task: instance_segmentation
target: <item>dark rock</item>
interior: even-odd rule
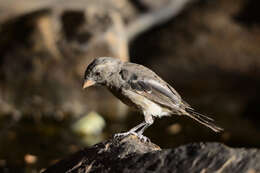
[[[231,148],[219,143],[197,143],[189,144],[173,149],[162,149],[153,143],[143,142],[134,136],[129,136],[124,138],[112,138],[102,143],[97,144],[87,149],[82,150],[50,167],[43,173],[62,172],[79,172],[77,173],[86,172],[118,172],[122,173],[131,172],[139,173],[144,172],[198,172],[202,173],[217,172],[230,172],[234,173],[239,172],[252,173],[260,171],[260,151],[256,149],[243,149],[245,148],[235,149]]]

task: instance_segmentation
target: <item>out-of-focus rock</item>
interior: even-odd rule
[[[5,93],[1,99],[16,108],[23,113],[30,114],[43,114],[64,115],[68,114],[77,115],[85,114],[88,110],[87,106],[97,110],[109,110],[114,115],[123,117],[127,109],[108,93],[101,90],[93,90],[90,92],[84,92],[80,89],[83,75],[85,68],[95,57],[108,56],[119,58],[124,61],[129,61],[129,32],[131,32],[131,38],[140,33],[148,29],[153,25],[165,20],[165,15],[161,17],[163,6],[159,13],[150,13],[142,18],[132,3],[127,0],[120,1],[116,0],[111,0],[107,1],[103,0],[98,1],[92,0],[77,0],[72,2],[68,0],[40,1],[29,0],[22,3],[16,0],[11,0],[0,3],[0,22],[1,26],[0,53],[1,58],[0,62],[1,82],[1,92]],[[185,0],[181,7],[176,10],[172,9],[165,10],[168,19],[181,11],[188,0]],[[94,104],[99,102],[102,97],[102,104]],[[125,28],[129,26],[131,31]],[[144,23],[139,21],[149,21]],[[138,19],[139,22],[133,22]]]
[[[102,119],[102,116],[95,112],[91,112],[89,113],[75,122],[72,126],[73,130],[79,133],[87,135],[93,135],[100,134],[103,129],[105,126],[105,121],[103,117]]]
[[[68,1],[27,1],[19,5],[19,1],[12,0],[1,4],[0,8],[7,12],[2,14],[0,19],[1,29],[0,33],[2,36],[0,40],[1,50],[1,59],[0,64],[1,70],[1,100],[14,107],[23,114],[43,115],[70,114],[78,116],[84,114],[88,111],[88,106],[94,109],[101,109],[95,105],[102,96],[104,99],[103,110],[109,109],[116,114],[118,105],[121,107],[117,100],[102,90],[92,90],[92,92],[83,92],[81,89],[83,74],[86,67],[95,57],[104,56],[110,56],[119,58],[128,62],[128,42],[125,35],[124,27],[122,16],[118,11],[127,1],[120,3],[121,7],[111,1],[76,1],[72,3]],[[105,100],[112,100],[107,105]],[[19,27],[19,32],[15,29]]]

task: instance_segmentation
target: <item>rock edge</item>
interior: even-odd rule
[[[234,149],[226,146],[220,143],[194,143],[185,145],[172,149],[162,149],[158,146],[152,143],[140,141],[136,136],[131,135],[123,138],[111,138],[103,142],[82,150],[55,164],[44,171],[44,173],[51,173],[55,172],[66,173],[86,173],[90,172],[93,173],[97,172],[108,173],[112,172],[115,173],[119,172],[122,173],[136,172],[134,173],[153,172],[167,173],[170,172],[174,173],[185,172],[191,172],[208,173],[213,172],[222,173],[255,173],[260,172],[260,151],[257,149],[243,149],[245,148]]]

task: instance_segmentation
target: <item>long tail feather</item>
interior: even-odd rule
[[[206,116],[194,111],[192,108],[185,108],[186,113],[184,114],[186,115],[200,123],[206,126],[216,132],[220,132],[223,131],[223,128],[219,127],[213,123],[214,121],[215,120],[211,118]]]

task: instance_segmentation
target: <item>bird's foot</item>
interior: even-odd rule
[[[129,132],[119,133],[114,135],[114,137],[124,137],[132,134],[138,137],[141,141],[146,142],[150,142],[150,139],[147,137],[141,134],[137,133],[133,131],[127,131]]]
[[[149,138],[143,135],[137,133],[137,136],[141,141],[150,143],[151,142]]]

